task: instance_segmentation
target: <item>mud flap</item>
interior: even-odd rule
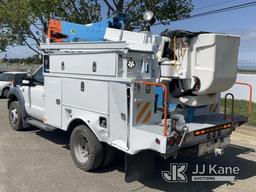
[[[150,151],[144,151],[137,154],[133,155],[126,154],[125,161],[125,181],[128,182],[132,182],[137,180],[150,178],[153,176],[154,172],[154,167],[155,163],[156,155],[154,152]]]

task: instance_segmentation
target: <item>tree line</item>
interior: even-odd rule
[[[1,61],[0,63],[11,64],[38,64],[38,65],[42,63],[41,58],[39,55],[33,55],[33,56],[25,58],[2,58],[0,61]]]

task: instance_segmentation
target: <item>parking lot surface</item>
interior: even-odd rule
[[[225,151],[223,156],[208,158],[189,158],[181,157],[175,160],[175,162],[187,162],[189,166],[207,164],[215,164],[224,166],[239,167],[239,172],[234,182],[203,182],[169,183],[164,180],[161,175],[161,171],[170,169],[169,164],[173,160],[159,160],[157,164],[157,168],[154,178],[128,183],[124,182],[124,156],[120,154],[116,159],[114,163],[107,167],[90,173],[79,170],[73,163],[67,146],[67,137],[66,133],[61,131],[47,132],[32,128],[20,132],[16,132],[10,128],[8,121],[8,113],[6,107],[6,99],[0,99],[0,192],[35,192],[39,191],[42,192],[47,191],[51,192],[102,191],[188,191],[205,191],[240,191],[247,192],[245,191],[256,192],[256,139],[255,130],[249,133],[245,130],[235,132],[232,137],[232,143]]]

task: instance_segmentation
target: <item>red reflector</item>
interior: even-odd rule
[[[174,137],[170,137],[169,143],[171,147],[172,146],[175,144],[175,138]]]
[[[157,137],[155,140],[155,142],[159,145],[160,145],[160,141]]]

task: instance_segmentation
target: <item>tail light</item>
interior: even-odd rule
[[[169,138],[169,145],[172,146],[175,144],[175,136],[174,138],[173,136]]]
[[[176,140],[176,144],[179,145],[181,141],[182,137],[180,134],[179,136],[177,136]]]

